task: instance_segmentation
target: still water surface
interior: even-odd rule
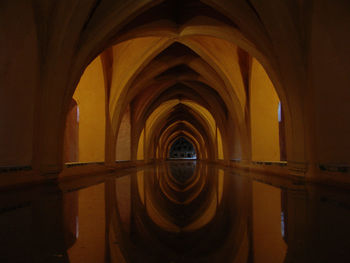
[[[193,161],[185,162],[174,161],[141,169],[131,169],[129,174],[124,176],[111,176],[101,181],[82,179],[13,192],[0,193],[0,262],[46,262],[97,263],[101,262],[170,263],[192,263],[207,262],[232,263],[335,262],[350,262],[350,197],[346,191],[312,186],[290,181],[276,181],[271,186],[271,181],[249,174],[245,175],[222,169],[216,166]]]

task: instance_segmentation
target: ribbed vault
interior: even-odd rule
[[[256,228],[251,220],[257,212],[251,202],[262,202],[253,192],[254,188],[244,176],[233,179],[231,169],[266,172],[317,183],[336,184],[349,182],[350,131],[349,88],[350,84],[349,19],[350,1],[212,0],[20,0],[0,2],[0,121],[0,171],[9,173],[3,185],[6,189],[27,182],[60,181],[61,177],[101,174],[117,171],[118,175],[135,170],[133,176],[118,179],[120,184],[108,179],[105,186],[106,225],[108,249],[126,259],[117,262],[249,262],[254,260],[241,251],[257,250],[249,235]],[[195,148],[197,159],[190,165],[169,159],[169,151],[178,138],[184,138]],[[130,221],[122,227],[124,214],[118,214],[118,200],[128,196],[134,196],[129,204]],[[300,254],[300,245],[288,247],[288,255]],[[151,247],[160,247],[160,258],[150,256]],[[63,227],[77,229],[75,223]],[[187,261],[176,255],[189,255]],[[245,210],[241,218],[236,209]],[[290,209],[282,208],[285,217]],[[73,203],[68,209],[77,209]],[[122,201],[119,207],[127,207]],[[276,221],[282,215],[278,211]],[[58,251],[50,256],[61,255]]]
[[[38,62],[45,70],[38,75],[38,87],[35,92],[38,105],[35,110],[33,165],[39,169],[58,170],[62,164],[62,150],[63,132],[70,103],[83,72],[93,60],[101,55],[108,112],[106,116],[106,144],[105,159],[108,163],[115,161],[116,143],[122,119],[127,108],[133,105],[141,110],[137,113],[147,117],[148,111],[167,96],[171,99],[171,92],[166,90],[182,85],[192,89],[192,94],[182,94],[192,100],[207,108],[217,121],[218,130],[223,141],[236,141],[243,160],[251,160],[251,149],[249,119],[249,89],[247,79],[250,73],[249,61],[254,57],[262,64],[273,83],[284,108],[286,124],[287,156],[294,161],[304,158],[304,118],[302,112],[300,91],[304,85],[304,66],[300,43],[302,36],[295,30],[297,26],[292,23],[285,23],[284,27],[274,27],[278,18],[269,15],[270,8],[263,8],[258,2],[241,0],[233,2],[224,0],[182,1],[169,0],[165,1],[136,0],[118,1],[99,1],[87,0],[83,5],[75,1],[66,1],[58,3],[36,3],[33,7],[33,15],[38,26],[36,32],[38,40]],[[273,9],[280,7],[279,17],[291,19],[293,15],[280,2]],[[156,94],[144,96],[142,103],[136,98],[143,93]],[[228,149],[225,153],[228,159],[233,155],[232,149]],[[229,136],[227,130],[235,130],[235,136]],[[137,144],[138,138],[134,137],[132,144]],[[294,51],[286,52],[286,47],[290,48]],[[48,25],[46,29],[39,25]],[[209,97],[213,100],[202,100]],[[172,95],[177,97],[181,94]]]
[[[247,114],[249,106],[249,67],[252,55],[257,57],[266,67],[276,85],[280,98],[284,101],[284,91],[280,90],[276,76],[272,70],[274,61],[266,59],[272,50],[262,44],[258,49],[249,38],[253,36],[244,34],[235,21],[219,8],[218,4],[213,5],[210,1],[159,1],[143,7],[135,18],[128,19],[117,31],[116,27],[109,35],[111,45],[101,56],[105,74],[105,82],[108,99],[111,131],[107,133],[109,142],[106,151],[106,160],[115,160],[116,142],[123,115],[127,108],[132,108],[132,158],[136,158],[138,143],[143,130],[145,135],[145,157],[152,159],[165,155],[156,151],[161,148],[153,146],[160,137],[170,136],[170,134],[153,134],[155,128],[158,132],[185,115],[191,115],[191,133],[194,139],[194,129],[212,145],[211,153],[202,155],[213,158],[218,158],[218,147],[223,152],[219,158],[230,158],[233,150],[224,143],[224,147],[219,145],[226,141],[232,144],[235,140],[243,159],[250,159],[249,118]],[[151,125],[150,117],[162,104],[176,100],[188,107],[177,107],[175,115],[174,110],[166,109],[157,117],[157,121]],[[215,123],[208,123],[202,109],[209,112]],[[288,123],[288,103],[283,103],[287,121]],[[181,125],[171,132],[181,132]],[[228,130],[235,130],[235,136],[230,135]]]
[[[57,164],[62,162],[62,132],[72,96],[82,74],[91,61],[100,55],[104,77],[104,86],[106,93],[106,130],[105,161],[112,164],[116,159],[117,140],[123,117],[129,108],[131,121],[136,127],[132,127],[131,151],[134,159],[141,133],[151,113],[164,102],[176,99],[192,101],[207,110],[215,120],[215,134],[201,134],[207,128],[194,126],[203,137],[211,138],[209,143],[215,142],[214,158],[224,159],[237,158],[249,161],[252,155],[250,116],[250,81],[252,60],[259,61],[271,80],[283,106],[285,123],[287,158],[296,164],[304,158],[304,116],[302,112],[300,90],[304,85],[303,63],[298,42],[302,37],[295,32],[295,25],[286,23],[283,29],[274,27],[276,18],[269,16],[267,11],[254,1],[173,1],[130,1],[124,3],[105,1],[89,1],[79,12],[79,16],[74,16],[76,9],[68,7],[56,10],[57,17],[63,17],[68,8],[74,20],[67,19],[62,28],[68,30],[53,31],[52,42],[45,50],[50,56],[42,55],[47,73],[41,81],[42,93],[38,89],[39,99],[38,114],[44,114],[45,118],[37,117],[41,122],[35,132],[35,138],[45,138],[46,143],[38,143],[35,149],[33,162],[44,166],[54,160]],[[292,17],[281,3],[276,5],[282,8],[279,16],[285,18]],[[146,139],[153,138],[153,132],[145,129]],[[285,46],[292,47],[294,52],[286,52]],[[198,107],[186,105],[193,111],[198,111]],[[164,122],[154,127],[160,128],[169,122]],[[38,30],[38,35],[44,35],[44,31]],[[66,38],[67,32],[75,37]],[[55,62],[56,57],[60,57],[60,63]],[[56,152],[45,147],[57,148]],[[59,50],[65,50],[64,57]],[[292,32],[288,36],[283,32]],[[150,152],[147,145],[145,152]],[[201,114],[193,115],[195,119]],[[279,45],[283,42],[289,45]],[[47,117],[47,112],[53,115]],[[39,20],[45,18],[38,16]]]

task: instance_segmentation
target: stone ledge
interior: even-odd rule
[[[119,173],[117,172],[123,171],[123,175],[128,168],[132,168],[144,166],[149,164],[152,162],[136,161],[128,161],[126,162],[116,162],[115,164],[107,165],[103,163],[74,163],[74,165],[70,165],[65,167],[60,173],[56,173],[46,174],[40,171],[34,170],[15,170],[11,172],[0,173],[0,190],[4,191],[16,189],[20,188],[24,188],[47,183],[51,183],[56,184],[61,181],[69,181],[83,177],[91,177],[95,175],[104,175],[109,176],[114,173]]]
[[[349,165],[337,164],[318,164],[319,169],[322,171],[334,172],[339,173],[350,173],[350,167]]]
[[[30,166],[2,166],[4,167],[0,167],[0,174],[3,173],[11,172],[22,171],[28,171],[32,170],[32,167]]]
[[[349,167],[344,165],[323,165],[323,170],[318,166],[319,169],[312,171],[312,169],[307,169],[311,166],[309,164],[300,162],[281,164],[271,162],[271,164],[266,164],[266,162],[250,162],[252,163],[246,161],[242,162],[239,160],[230,160],[229,165],[227,165],[221,161],[216,163],[221,165],[228,166],[232,168],[247,172],[251,172],[275,176],[292,179],[302,183],[303,182],[313,183],[322,185],[333,186],[346,189],[350,188],[350,178],[348,175],[349,171]]]

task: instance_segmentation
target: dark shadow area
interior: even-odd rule
[[[129,262],[133,263],[196,262],[239,262],[243,263],[260,262],[284,263],[289,262],[339,262],[344,263],[350,261],[349,244],[350,197],[348,193],[309,185],[298,185],[291,183],[282,183],[277,186],[263,183],[252,178],[254,174],[240,175],[214,165],[209,165],[203,162],[188,161],[171,161],[141,169],[130,170],[129,174],[119,177],[110,177],[102,182],[91,184],[83,177],[75,182],[47,185],[19,191],[2,192],[0,200],[0,262],[69,262],[74,263],[87,262]]]
[[[187,140],[186,138],[182,137],[180,137],[174,142],[170,148],[169,155],[169,159],[196,159],[197,157],[196,153],[195,148],[192,143]]]

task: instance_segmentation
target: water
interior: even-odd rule
[[[126,262],[144,263],[199,262],[275,263],[290,262],[350,262],[350,197],[346,191],[303,184],[296,182],[253,174],[243,174],[193,161],[174,161],[166,164],[148,167],[144,169],[132,169],[129,174],[121,177],[113,176],[96,183],[96,178],[86,178],[22,190],[0,193],[0,262],[69,262],[73,263]]]

